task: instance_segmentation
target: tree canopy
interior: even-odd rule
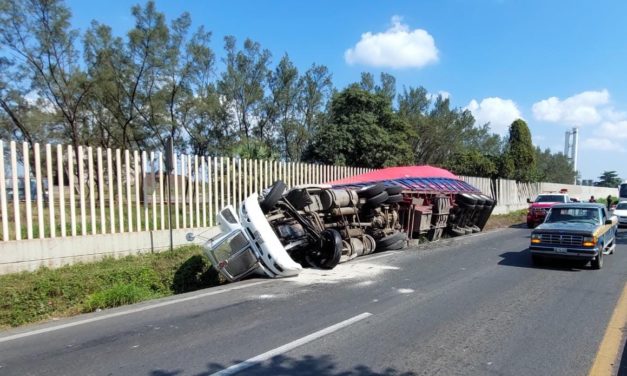
[[[489,124],[478,124],[469,109],[452,107],[449,97],[430,94],[425,87],[404,87],[397,92],[396,78],[386,72],[376,77],[370,72],[363,72],[358,81],[343,88],[334,87],[332,74],[326,66],[313,63],[306,69],[299,69],[286,52],[276,60],[271,52],[252,39],[238,40],[232,36],[223,37],[223,51],[214,51],[211,46],[212,33],[201,26],[195,27],[188,12],[168,20],[152,0],[129,9],[134,26],[121,33],[96,20],[84,31],[73,28],[71,11],[63,0],[0,0],[0,40],[6,53],[0,57],[0,137],[33,143],[46,141],[105,147],[147,150],[163,149],[165,140],[172,136],[177,151],[197,154],[316,162],[375,168],[407,164],[428,164],[447,168],[458,174],[529,181],[546,180],[566,183],[572,181],[574,173],[567,157],[532,147],[530,131],[523,119],[513,122],[506,140],[492,133]],[[600,184],[613,182],[610,177],[601,179]]]

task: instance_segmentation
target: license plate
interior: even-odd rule
[[[559,248],[555,248],[555,252],[560,253],[565,253],[567,252],[567,248],[565,248],[557,247]]]

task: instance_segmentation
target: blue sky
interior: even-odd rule
[[[249,37],[271,51],[275,62],[286,52],[302,71],[314,63],[326,65],[333,74],[334,84],[339,88],[358,80],[362,71],[391,73],[397,78],[398,90],[405,86],[423,86],[433,93],[449,93],[453,106],[470,108],[481,123],[490,121],[495,132],[503,134],[511,121],[520,116],[529,123],[535,145],[563,151],[565,131],[574,126],[580,129],[579,152],[579,169],[583,179],[595,179],[604,170],[616,170],[623,179],[627,179],[627,25],[627,2],[623,1],[451,0],[428,1],[265,1],[157,1],[157,7],[171,19],[186,11],[190,12],[195,26],[203,25],[213,33],[213,49],[221,58],[224,35],[235,35],[240,41]],[[73,13],[73,25],[84,30],[93,19],[112,26],[116,34],[123,34],[134,25],[129,8],[138,1],[97,2],[73,0],[67,2]]]

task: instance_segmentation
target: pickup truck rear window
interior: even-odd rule
[[[558,202],[562,203],[566,202],[565,196],[561,195],[541,195],[536,198],[535,202]]]

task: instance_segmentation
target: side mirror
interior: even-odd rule
[[[189,242],[193,242],[195,239],[195,235],[192,233],[190,232],[186,234],[186,240]]]
[[[605,225],[613,225],[617,223],[618,223],[618,218],[615,216],[613,216],[605,220]]]
[[[530,198],[527,198],[526,202],[530,204],[531,202]]]

